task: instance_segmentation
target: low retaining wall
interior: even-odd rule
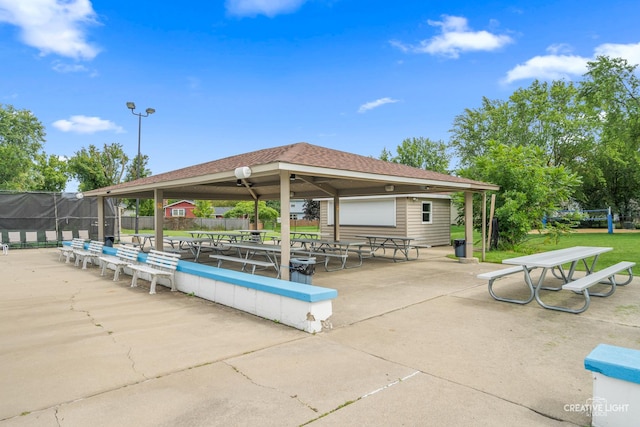
[[[593,372],[593,398],[590,403],[590,410],[592,417],[592,426],[598,426],[635,427],[640,425],[640,350],[631,349],[603,344],[599,344],[585,359],[584,364],[586,369]]]
[[[320,332],[323,328],[329,326],[329,319],[332,314],[332,299],[337,298],[337,291],[333,289],[304,284],[230,270],[180,260],[175,276],[175,284],[179,291],[221,304],[311,333]],[[105,247],[102,252],[114,256],[117,248]],[[167,279],[158,279],[158,284],[169,286]],[[138,259],[143,262],[146,258],[146,254],[141,253]],[[150,278],[140,275],[142,279],[150,280]]]

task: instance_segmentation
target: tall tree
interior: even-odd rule
[[[633,216],[640,196],[640,80],[636,73],[636,66],[629,65],[626,60],[619,58],[598,57],[597,60],[588,64],[589,69],[581,86],[581,93],[591,110],[590,118],[599,131],[599,141],[589,159],[589,167],[584,170],[585,180],[584,203],[588,208],[602,208],[610,205],[618,212],[621,220],[628,220]]]
[[[580,181],[578,176],[570,172],[563,166],[547,166],[542,148],[534,146],[512,146],[492,142],[487,145],[485,154],[477,158],[472,166],[459,171],[461,176],[497,184],[502,188],[497,194],[495,212],[500,232],[500,246],[508,248],[520,243],[531,229],[540,227],[542,218],[562,206],[570,197],[573,191]],[[480,223],[480,210],[474,213],[476,225]]]
[[[70,175],[67,160],[56,155],[51,155],[47,156],[44,152],[38,156],[37,171],[38,176],[35,190],[41,191],[58,192],[63,192],[70,177]]]
[[[587,109],[575,85],[563,81],[545,82],[534,81],[528,88],[521,88],[514,92],[507,101],[483,99],[481,108],[473,110],[469,109],[454,119],[451,143],[463,167],[472,165],[477,157],[485,154],[489,146],[494,142],[511,146],[536,146],[542,149],[546,165],[565,166],[575,169],[584,159],[584,154],[592,150],[595,135],[592,123],[588,118]]]
[[[36,168],[39,153],[42,149],[45,139],[45,130],[40,121],[29,110],[17,110],[13,106],[0,104],[0,188],[4,189],[24,191],[35,189],[38,182],[36,178],[38,174]]]
[[[421,138],[406,138],[396,149],[397,153],[394,157],[385,147],[379,159],[423,169],[447,174],[449,168],[450,156],[447,152],[447,145],[442,141],[433,141],[428,138],[419,137]]]
[[[129,160],[122,147],[119,143],[106,144],[105,142],[102,152],[92,144],[87,148],[83,148],[77,152],[68,161],[69,169],[79,182],[79,191],[87,191],[121,183]]]

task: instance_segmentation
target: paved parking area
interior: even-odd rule
[[[288,426],[401,425],[408,426],[445,425],[525,426],[588,425],[589,414],[567,411],[567,405],[584,403],[592,396],[592,376],[583,367],[584,358],[599,342],[640,349],[640,283],[638,279],[609,298],[594,298],[588,312],[576,315],[545,310],[533,303],[523,306],[493,301],[477,274],[500,267],[492,264],[461,264],[445,256],[452,248],[434,248],[422,251],[418,261],[398,263],[383,259],[365,260],[364,267],[328,273],[319,268],[312,283],[337,289],[340,296],[334,301],[333,329],[314,335],[158,286],[158,295],[148,295],[148,285],[130,289],[127,275],[118,283],[102,277],[96,267],[84,271],[59,261],[57,249],[14,250],[0,258],[2,296],[0,303],[0,426],[190,426],[267,425]],[[499,282],[507,293],[510,284],[522,279],[515,276]]]

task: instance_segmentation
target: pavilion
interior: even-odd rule
[[[434,172],[306,143],[297,143],[241,154],[86,192],[85,196],[98,196],[98,235],[100,240],[104,240],[104,198],[129,198],[153,199],[155,208],[155,245],[157,250],[163,250],[163,199],[219,200],[250,200],[255,201],[257,219],[258,201],[280,200],[281,212],[281,243],[283,248],[290,248],[290,198],[304,199],[333,197],[334,239],[340,240],[339,214],[340,208],[339,197],[359,196],[464,192],[465,196],[465,234],[466,240],[465,255],[461,262],[473,260],[473,215],[472,202],[474,193],[481,193],[485,197],[487,191],[497,191],[500,187],[491,184]],[[281,265],[289,265],[290,253],[283,250]],[[289,280],[289,271],[283,268],[282,279]],[[486,215],[483,202],[483,218]],[[483,251],[485,241],[483,228]]]

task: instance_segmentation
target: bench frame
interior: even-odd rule
[[[104,276],[108,265],[114,265],[114,274],[113,281],[118,281],[120,273],[124,272],[124,268],[133,263],[137,263],[138,255],[140,252],[140,247],[122,245],[117,248],[116,256],[110,255],[98,257],[98,259],[101,265],[101,276]]]
[[[71,240],[70,245],[64,245],[58,248],[60,250],[59,261],[61,261],[63,256],[67,257],[65,263],[69,263],[72,255],[74,255],[74,250],[84,250],[84,240],[79,238],[75,238]]]
[[[495,300],[519,304],[527,304],[533,300],[535,296],[535,292],[533,288],[525,282],[525,285],[529,288],[530,296],[526,299],[511,299],[497,296],[493,291],[493,287],[495,280],[524,271],[524,267],[519,265],[512,267],[480,274],[476,278],[488,280],[488,290],[490,294]]]
[[[146,260],[141,264],[129,264],[127,267],[133,271],[131,287],[137,287],[137,281],[140,274],[145,273],[151,276],[150,290],[149,294],[155,294],[157,281],[158,277],[165,277],[169,280],[171,287],[171,292],[176,291],[174,275],[180,258],[179,254],[164,252],[152,249],[147,255]]]
[[[536,288],[536,295],[539,303],[545,308],[577,314],[586,311],[590,304],[590,296],[606,297],[613,294],[618,286],[615,275],[627,270],[630,278],[624,282],[619,286],[624,286],[632,281],[633,275],[632,269],[635,265],[635,262],[622,261],[614,265],[572,281],[563,285],[561,289],[581,293],[584,297],[584,303],[582,307],[575,309],[559,306],[555,306],[542,303],[539,297],[539,290]],[[602,293],[590,293],[589,288],[597,284],[604,284],[610,286],[610,291]]]
[[[217,260],[217,267],[221,268],[223,261],[242,263],[242,271],[246,271],[245,270],[246,265],[251,265],[251,274],[254,274],[257,266],[265,267],[266,268],[273,267],[277,273],[277,278],[281,275],[278,267],[273,262],[263,261],[232,256],[217,254],[210,254],[209,257]]]
[[[104,242],[98,241],[91,241],[86,249],[73,249],[73,253],[75,258],[75,267],[79,266],[81,260],[82,262],[82,269],[87,269],[87,263],[90,262],[95,265],[98,258],[103,254],[103,250]]]

